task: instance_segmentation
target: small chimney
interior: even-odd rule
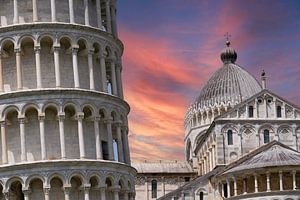
[[[265,89],[266,89],[266,81],[267,79],[266,74],[264,70],[263,69],[261,74],[262,88]]]

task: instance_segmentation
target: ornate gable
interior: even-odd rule
[[[249,120],[266,119],[300,119],[300,108],[297,106],[291,103],[279,96],[267,90],[264,90],[244,101],[230,109],[222,115],[216,118],[216,120],[229,119],[245,119]]]

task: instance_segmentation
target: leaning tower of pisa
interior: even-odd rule
[[[123,99],[121,74],[122,68],[121,56],[123,52],[122,42],[118,39],[116,23],[116,0],[1,0],[0,13],[0,116],[1,131],[0,152],[1,157],[0,174],[0,199],[11,200],[123,200],[134,199],[134,177],[136,172],[130,165],[127,116],[129,111],[129,106]]]

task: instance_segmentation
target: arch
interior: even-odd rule
[[[113,109],[110,114],[110,116],[114,122],[118,121],[119,119],[119,117],[118,112],[117,112]]]
[[[91,112],[93,117],[94,115],[95,117],[95,112],[96,108],[95,110],[96,106],[90,103],[87,103],[82,106],[81,107],[81,111],[84,112],[85,108],[88,108]]]
[[[50,38],[51,39],[53,44],[55,43],[56,39],[54,36],[48,33],[43,33],[37,37],[37,44],[40,44],[43,39],[46,38]]]
[[[37,41],[35,37],[29,34],[25,34],[23,35],[18,39],[17,44],[18,47],[21,47],[22,43],[26,40],[31,40],[32,41],[34,46],[37,44]]]
[[[105,119],[108,118],[108,110],[104,107],[103,107],[99,109],[99,113],[100,117]]]
[[[34,174],[32,175],[31,175],[28,177],[27,178],[25,181],[25,188],[28,188],[30,184],[30,182],[36,179],[37,179],[43,182],[44,185],[46,182],[44,177],[38,174]]]
[[[103,56],[107,58],[112,58],[112,54],[111,47],[108,45],[107,45],[104,47]]]
[[[105,180],[105,184],[108,186],[106,187],[110,187],[114,186],[115,182],[115,181],[114,177],[110,174],[106,176],[104,180]]]
[[[62,174],[56,172],[54,173],[49,175],[46,183],[50,186],[51,180],[55,178],[59,179],[62,183],[64,185],[65,185],[67,181],[66,182],[66,177]]]
[[[291,133],[292,132],[292,128],[287,124],[283,124],[279,126],[277,130],[278,135],[279,134],[284,132],[282,131],[286,129]]]
[[[76,44],[80,46],[80,44],[81,40],[84,44],[86,48],[90,48],[90,46],[91,46],[89,41],[85,38],[84,37],[80,37],[76,39],[75,42]]]
[[[22,178],[17,176],[14,176],[9,179],[7,181],[5,185],[6,190],[7,189],[10,188],[10,187],[13,182],[18,182],[16,181],[20,182],[23,187],[24,187],[24,182]]]
[[[50,107],[56,108],[55,109],[57,112],[58,114],[60,110],[59,103],[54,101],[47,101],[49,102],[45,102],[42,107],[41,110],[42,113],[45,113],[46,109]]]
[[[80,111],[80,106],[79,105],[74,103],[75,102],[67,101],[69,102],[65,102],[62,107],[62,109],[64,112],[66,108],[69,107],[75,110],[76,113]]]
[[[58,37],[58,42],[61,44],[63,40],[64,40],[68,41],[71,47],[73,46],[75,46],[73,45],[77,43],[73,41],[75,41],[74,37],[66,34],[64,34]]]
[[[6,107],[2,112],[2,118],[5,119],[6,119],[7,114],[12,111],[16,111],[18,114],[19,117],[20,113],[19,107],[18,107],[14,105],[10,105]]]
[[[8,44],[9,43],[13,44],[14,48],[16,46],[16,42],[14,38],[12,37],[6,37],[0,40],[0,51],[4,50],[4,48],[3,50],[4,46]]]
[[[238,131],[237,127],[233,124],[226,124],[226,125],[222,127],[221,131],[223,134],[227,133],[228,129],[230,129],[235,133],[239,132]]]
[[[86,184],[85,177],[80,171],[74,171],[76,172],[72,172],[68,177],[67,182],[69,185],[71,183],[71,179],[77,177],[75,178],[79,178],[82,184]]]
[[[269,129],[271,133],[274,133],[274,130],[271,124],[263,124],[259,127],[258,132],[261,133],[262,133],[264,129]]]
[[[21,108],[21,113],[19,114],[24,115],[25,115],[25,114],[29,109],[33,109],[37,111],[39,115],[41,113],[40,110],[40,108],[38,104],[34,103],[29,103],[25,105]]]

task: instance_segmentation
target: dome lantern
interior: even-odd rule
[[[236,51],[232,48],[230,47],[230,43],[231,44],[229,40],[227,40],[226,43],[226,47],[222,50],[221,55],[220,57],[224,64],[233,63],[235,63],[237,59],[237,55]]]

